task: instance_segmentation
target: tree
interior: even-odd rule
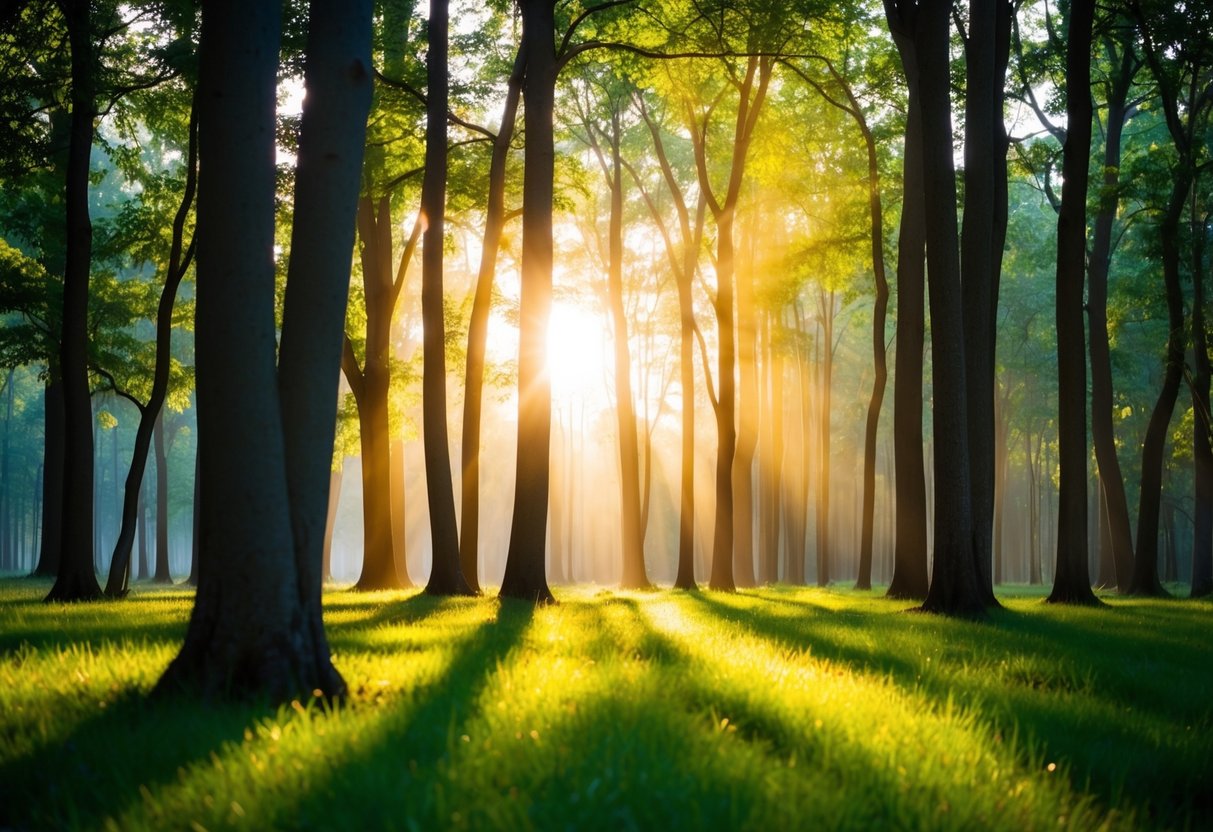
[[[551,383],[546,371],[546,332],[551,303],[553,247],[552,222],[554,159],[553,114],[557,68],[555,45],[554,0],[519,0],[522,19],[522,44],[526,68],[523,90],[526,139],[524,164],[519,358],[518,363],[519,402],[515,491],[506,567],[500,594],[546,604],[554,600],[545,577],[551,419]]]
[[[1063,184],[1057,231],[1056,306],[1059,405],[1058,426],[1060,475],[1056,570],[1050,603],[1098,604],[1091,588],[1088,569],[1086,393],[1083,305],[1086,247],[1086,207],[1092,114],[1090,72],[1094,0],[1072,0],[1069,10],[1067,47],[1066,100],[1067,124],[1063,163]]]
[[[88,370],[88,295],[93,231],[88,206],[89,162],[96,120],[96,73],[90,0],[63,0],[60,7],[66,19],[71,51],[71,126],[66,178],[66,248],[59,364],[63,386],[65,443],[61,551],[56,580],[47,597],[47,601],[74,601],[96,598],[102,593],[93,570],[93,448]]]
[[[895,337],[894,444],[896,492],[896,523],[893,577],[887,594],[892,598],[925,599],[928,588],[926,502],[926,488],[923,461],[923,351],[925,335],[924,297],[925,283],[926,208],[923,203],[924,181],[920,70],[914,34],[918,11],[913,3],[885,0],[886,20],[900,56],[908,92],[902,177],[903,195],[897,257],[897,328]]]
[[[200,52],[197,352],[200,446],[199,588],[184,645],[158,684],[159,691],[191,686],[213,695],[251,694],[280,699],[312,693],[339,695],[345,684],[331,664],[320,611],[321,567],[346,294],[366,118],[371,94],[370,30],[372,3],[313,0],[310,6],[305,82],[308,92],[302,116],[291,249],[279,357],[275,365],[274,278],[274,118],[282,7],[275,2],[241,3],[219,0],[203,10]]]
[[[425,221],[422,275],[422,311],[424,331],[423,364],[423,427],[427,490],[433,553],[431,574],[426,587],[426,593],[438,595],[472,594],[461,568],[447,434],[445,339],[443,300],[443,254],[447,168],[447,123],[449,76],[447,63],[449,19],[448,0],[431,0],[428,25],[426,157],[421,210]]]

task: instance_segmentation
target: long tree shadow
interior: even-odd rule
[[[235,746],[251,727],[280,711],[263,703],[218,703],[182,697],[151,701],[135,691],[121,695],[59,736],[0,766],[0,828],[96,827],[135,809],[143,798],[129,786],[135,782],[152,794],[184,777],[190,768]],[[438,712],[464,701],[457,692],[472,693],[477,673],[487,673],[521,638],[530,620],[530,605],[503,605],[495,621],[485,622],[458,642],[455,656],[442,681],[421,688],[410,700],[421,702],[415,714],[423,732],[441,721]],[[405,599],[384,615],[414,621],[439,613],[454,601]],[[129,746],[152,750],[136,758],[115,759],[114,750]],[[337,709],[392,706],[351,703],[338,705]]]
[[[996,732],[1021,737],[1023,754],[1041,754],[1068,764],[1077,786],[1087,781],[1108,805],[1117,805],[1123,795],[1164,823],[1194,819],[1213,820],[1213,802],[1206,785],[1213,772],[1213,741],[1179,747],[1169,743],[1201,725],[1206,732],[1213,722],[1213,709],[1194,695],[1171,712],[1153,713],[1151,703],[1173,701],[1175,679],[1155,678],[1116,659],[1125,651],[1147,657],[1156,645],[1147,634],[1119,633],[1117,639],[1093,640],[1085,625],[1077,628],[1070,621],[1001,609],[986,623],[955,621],[929,616],[821,616],[808,606],[804,616],[775,615],[758,604],[745,606],[706,593],[691,598],[705,613],[788,649],[801,650],[860,672],[886,676],[901,688],[939,703],[954,701],[974,707]],[[1209,687],[1188,679],[1187,684],[1206,691]]]
[[[341,764],[324,773],[323,788],[300,795],[288,818],[276,818],[272,822],[307,827],[307,819],[329,814],[335,794],[348,805],[361,828],[414,828],[417,818],[433,817],[441,796],[432,785],[441,783],[443,765],[449,763],[452,743],[458,741],[458,728],[480,712],[482,692],[510,654],[521,645],[534,617],[534,604],[502,598],[494,619],[480,624],[450,647],[454,655],[440,677],[416,690],[413,695],[385,705],[374,736],[341,754]],[[386,613],[380,621],[396,621],[401,614],[430,615],[458,601],[428,598],[421,601],[407,600],[401,609]],[[493,603],[482,600],[462,603]]]

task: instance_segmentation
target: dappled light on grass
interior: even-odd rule
[[[143,700],[184,629],[189,603],[184,594],[148,602],[142,595],[111,611],[123,636],[93,641],[102,607],[62,607],[46,618],[24,600],[39,590],[25,582],[0,583],[0,818],[6,825],[147,828],[170,826],[355,829],[370,827],[467,828],[1114,828],[1208,822],[1211,806],[1190,803],[1213,770],[1211,669],[1191,663],[1191,644],[1205,633],[1207,605],[1112,600],[1111,611],[1059,610],[1024,597],[983,625],[905,613],[906,605],[869,594],[781,588],[742,593],[605,593],[579,587],[562,590],[558,606],[540,608],[488,598],[436,599],[413,591],[325,595],[330,642],[352,694],[335,707],[311,700],[277,708]]]

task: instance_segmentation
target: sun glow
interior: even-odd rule
[[[558,299],[553,302],[549,323],[547,355],[554,399],[571,398],[587,399],[605,397],[606,389],[610,382],[609,369],[608,342],[604,315],[584,304],[572,300]]]

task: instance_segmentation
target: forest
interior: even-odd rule
[[[1213,823],[1213,472],[1209,277],[1213,269],[1213,6],[1187,0],[788,0],[0,0],[0,828],[1142,828],[1199,828]]]

